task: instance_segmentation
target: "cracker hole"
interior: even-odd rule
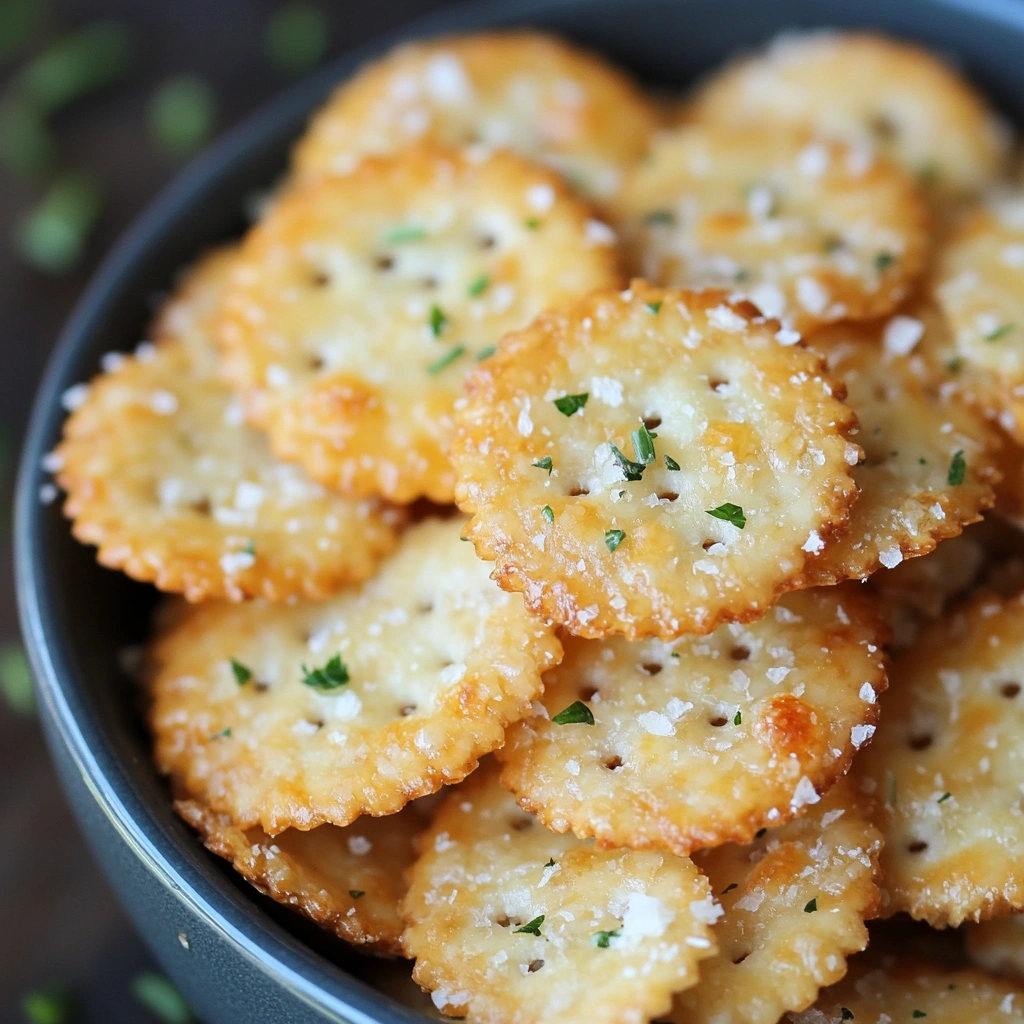
[[[930,734],[919,734],[909,738],[908,743],[909,747],[916,751],[921,751],[930,747],[933,742],[933,736]]]
[[[870,118],[869,127],[873,135],[880,141],[893,141],[899,136],[900,132],[899,128],[895,122],[888,116],[879,112]]]
[[[511,924],[510,920],[505,914],[496,919],[496,924],[504,928],[508,928]]]
[[[604,762],[604,767],[610,771],[614,771],[622,767],[623,763],[622,758],[616,755],[608,759]]]
[[[588,703],[594,700],[598,693],[598,688],[594,686],[582,688],[579,692],[579,698],[583,701]]]
[[[313,273],[312,278],[312,283],[314,287],[321,288],[325,287],[330,284],[330,276],[325,272],[321,270]]]
[[[1019,683],[1010,681],[1003,684],[1000,688],[1000,692],[1002,696],[1008,699],[1016,698],[1021,693],[1021,686]]]
[[[679,497],[678,492],[666,491],[656,493],[659,500],[663,500],[671,502],[675,502]]]
[[[661,417],[657,415],[643,417],[644,426],[649,430],[653,430],[660,426],[663,422]]]
[[[928,842],[921,840],[916,840],[908,844],[907,849],[908,853],[920,853],[924,851],[928,848]]]
[[[719,541],[712,538],[704,540],[701,546],[704,551],[707,551]]]
[[[569,496],[585,496],[590,493],[589,489],[581,486],[576,486],[568,491]]]
[[[403,706],[399,709],[399,713],[402,717],[406,717],[414,713],[417,709],[417,704],[408,704]]]
[[[323,728],[324,724],[323,720],[317,719],[308,719],[304,719],[308,724],[314,726],[317,730]]]
[[[256,680],[253,687],[256,693],[264,693],[270,690],[270,684],[267,682]]]
[[[749,648],[744,645],[736,645],[730,650],[729,655],[732,660],[739,661],[744,661],[749,659],[751,652]]]
[[[728,720],[726,717],[718,716],[709,719],[709,724],[713,727],[721,727],[727,724]]]
[[[717,393],[720,393],[728,387],[729,383],[728,379],[713,378],[709,378],[709,387]]]
[[[320,356],[313,356],[308,361],[308,365],[311,370],[318,371],[324,368],[325,363],[323,358]]]
[[[417,605],[416,609],[419,614],[428,614],[434,611],[434,605],[433,601],[427,600],[425,601],[420,601]]]
[[[488,233],[480,236],[478,239],[478,245],[480,249],[487,250],[494,249],[497,245],[497,238],[492,234]]]
[[[741,954],[737,957],[732,960],[733,965],[737,965],[743,963],[747,958],[750,954],[746,952]]]
[[[210,501],[207,497],[193,503],[191,507],[193,511],[199,515],[208,516],[212,514],[212,506]]]
[[[662,663],[652,662],[646,662],[639,665],[642,671],[649,676],[654,676],[661,672],[663,668]]]
[[[376,259],[375,266],[378,271],[385,272],[392,270],[395,265],[395,261],[393,257],[389,255],[381,255]]]
[[[536,959],[531,961],[528,967],[528,973],[535,973],[541,969],[545,965],[545,961],[542,959]]]
[[[533,827],[534,822],[532,818],[523,816],[523,817],[510,820],[509,827],[516,832],[523,832]]]
[[[439,283],[438,279],[432,276],[429,276],[422,279],[421,284],[423,288],[430,290],[438,288]]]

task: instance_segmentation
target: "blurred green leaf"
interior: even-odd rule
[[[24,49],[33,38],[43,23],[43,7],[39,0],[0,0],[0,60],[12,56]]]
[[[80,172],[71,172],[63,175],[54,182],[42,199],[15,227],[14,246],[19,256],[26,262],[37,269],[52,274],[63,274],[73,269],[81,256],[90,232],[100,212],[102,203],[100,190],[92,178]]]
[[[18,94],[13,94],[6,97],[0,105],[0,162],[13,174],[26,178],[39,178],[51,170],[57,161],[57,144],[44,118],[35,107]]]
[[[162,83],[153,94],[149,109],[149,122],[150,132],[158,147],[167,154],[174,157],[186,156],[201,147],[210,136],[216,117],[216,97],[207,82],[197,75],[186,74],[171,78]]]
[[[270,63],[283,72],[290,74],[297,74],[312,68],[322,61],[327,49],[329,29],[328,20],[323,10],[317,4],[299,1],[281,6],[271,17],[266,28],[264,46],[266,56]]]
[[[152,972],[146,972],[137,976],[132,983],[132,989],[136,998],[147,1010],[166,1024],[188,1024],[192,1019],[191,1013],[184,999],[171,982],[163,976]]]
[[[18,642],[8,641],[0,647],[0,691],[8,704],[17,714],[30,715],[35,711],[35,703],[31,671],[22,645]],[[47,998],[56,999],[57,993],[32,993],[25,999],[36,998],[42,1002]]]
[[[116,21],[105,20],[95,22],[58,40],[27,63],[15,78],[13,88],[43,116],[48,116],[68,104],[115,82],[127,71],[132,56],[132,38],[127,28]]]

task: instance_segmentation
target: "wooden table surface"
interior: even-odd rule
[[[289,83],[286,77],[269,69],[260,44],[268,14],[280,4],[278,0],[52,0],[45,6],[59,23],[74,28],[102,16],[116,17],[131,29],[137,42],[133,70],[119,85],[60,114],[54,125],[69,162],[95,172],[107,192],[104,211],[81,269],[67,277],[52,279],[16,261],[7,244],[14,221],[39,193],[0,171],[0,347],[5,365],[0,375],[0,446],[12,454],[1,467],[2,508],[10,508],[13,463],[39,375],[61,325],[99,257],[179,167],[154,151],[145,133],[146,102],[156,84],[168,76],[190,71],[204,75],[215,89],[220,105],[220,131]],[[153,965],[93,864],[59,790],[35,719],[17,716],[0,701],[0,1023],[22,1022],[20,1003],[23,993],[55,984],[68,985],[82,1007],[76,1021],[99,1024],[151,1020],[130,994],[131,978]],[[330,57],[413,17],[445,5],[444,0],[383,0],[374,4],[320,0],[331,21]],[[12,640],[17,634],[9,541],[0,550],[0,640]],[[19,65],[0,65],[0,84]],[[9,515],[3,515],[0,526],[9,535]]]

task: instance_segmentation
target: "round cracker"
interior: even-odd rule
[[[536,813],[547,827],[597,839],[598,845],[664,849],[681,855],[725,842],[749,842],[759,830],[788,821],[812,804],[848,769],[855,751],[871,738],[877,717],[877,694],[887,686],[881,645],[885,633],[870,599],[853,587],[809,590],[787,595],[767,616],[747,626],[725,625],[707,637],[685,638],[671,645],[655,640],[633,643],[617,637],[596,641],[566,637],[564,662],[546,674],[543,712],[513,726],[498,758],[506,763],[501,777],[523,807]],[[559,724],[551,719],[580,699],[590,708],[595,724]]]
[[[581,191],[596,198],[610,195],[620,186],[623,169],[641,157],[658,120],[655,109],[625,74],[591,53],[542,33],[521,31],[450,37],[405,45],[366,67],[352,80],[342,85],[313,121],[296,148],[293,161],[294,175],[300,179],[349,170],[359,156],[390,154],[419,141],[454,147],[470,145],[508,149],[556,167]]]
[[[598,851],[591,844],[550,832],[522,811],[498,782],[497,771],[486,765],[447,799],[421,842],[422,854],[410,870],[410,888],[402,907],[407,926],[403,939],[407,954],[416,959],[413,975],[444,1014],[464,1016],[473,1024],[538,1024],[543,1021],[595,1024],[640,1024],[669,1009],[672,993],[697,983],[697,964],[716,951],[709,924],[718,914],[706,880],[689,859],[629,850]]]
[[[883,567],[889,568],[933,550],[941,540],[958,535],[966,525],[977,521],[994,502],[993,484],[998,478],[994,455],[997,440],[981,419],[944,392],[927,387],[913,367],[913,349],[904,353],[906,339],[916,337],[914,348],[933,327],[923,310],[920,316],[901,314],[877,325],[840,325],[817,332],[811,345],[825,356],[828,368],[846,387],[847,399],[861,424],[855,438],[864,448],[865,458],[853,474],[861,492],[851,512],[849,532],[806,564],[806,585],[825,585],[849,578],[863,578]]]
[[[347,942],[376,953],[398,956],[402,955],[399,903],[406,889],[404,873],[414,859],[414,838],[427,824],[418,807],[409,805],[397,814],[378,818],[362,817],[343,829],[329,824],[306,831],[288,829],[273,838],[257,826],[244,830],[235,826],[227,815],[213,813],[199,801],[184,797],[175,801],[176,812],[198,832],[207,848],[225,860],[254,887],[277,902],[290,907]]]
[[[474,516],[469,533],[481,557],[496,561],[494,575],[503,588],[523,592],[529,607],[589,638],[621,633],[632,639],[712,632],[721,622],[755,620],[798,579],[809,553],[845,524],[855,492],[851,474],[860,450],[844,437],[856,420],[842,403],[843,387],[828,376],[817,354],[776,341],[777,323],[763,321],[749,305],[730,304],[724,292],[658,289],[637,281],[629,291],[594,293],[567,311],[542,315],[529,329],[505,337],[498,353],[471,376],[469,402],[460,412],[451,456],[459,472],[457,503]],[[631,483],[616,456],[640,458],[630,433],[649,428],[656,433],[654,461]],[[566,416],[574,395],[588,404]]]
[[[726,67],[703,85],[685,112],[689,118],[724,127],[780,123],[804,126],[825,137],[842,139],[869,152],[876,148],[940,196],[960,196],[981,190],[1004,170],[1009,155],[1010,135],[984,98],[948,65],[920,47],[869,33],[816,32],[780,35],[765,51]]]
[[[790,1024],[875,1024],[911,1022],[923,1018],[930,1024],[1005,1024],[1024,1019],[1024,990],[1010,983],[994,979],[977,970],[950,970],[942,965],[911,957],[880,956],[870,952],[853,960],[849,972],[843,981],[825,991],[811,1010],[789,1016]]]
[[[806,133],[767,128],[695,125],[657,136],[648,157],[631,172],[614,207],[634,273],[655,283],[680,286],[730,288],[788,326],[806,333],[825,322],[883,316],[905,297],[923,269],[929,238],[927,209],[912,180],[891,165],[879,160],[865,161],[846,145],[812,140]]]
[[[978,379],[979,398],[989,412],[1024,442],[1020,413],[1024,403],[1024,221],[1024,193],[1001,192],[991,196],[985,206],[968,217],[944,243],[935,273],[934,296],[947,317],[958,374]]]
[[[728,845],[700,852],[695,858],[725,910],[715,929],[720,953],[700,966],[701,983],[676,998],[669,1024],[774,1024],[785,1012],[803,1010],[814,1002],[821,987],[836,983],[846,973],[846,957],[864,949],[869,941],[865,922],[876,910],[880,894],[874,880],[883,838],[871,822],[869,806],[850,780],[843,780],[803,816],[746,846]]]
[[[227,377],[243,394],[250,419],[267,430],[276,453],[301,463],[315,479],[357,495],[378,493],[401,502],[424,496],[439,502],[451,502],[455,475],[445,455],[454,407],[468,370],[489,353],[505,331],[525,325],[540,311],[617,281],[614,234],[594,219],[553,173],[504,152],[480,159],[458,153],[422,148],[390,158],[367,159],[350,175],[325,180],[285,196],[245,239],[238,265],[224,299],[220,325]]]
[[[1024,908],[1024,879],[1019,868],[1024,854],[1024,758],[1019,741],[1024,722],[1024,593],[1010,599],[981,591],[962,608],[925,628],[916,644],[893,665],[894,684],[883,703],[882,722],[872,746],[858,762],[865,786],[878,797],[886,843],[882,858],[886,915],[902,910],[937,927],[986,918]]]
[[[168,591],[183,593],[191,601],[219,598],[239,599],[260,596],[280,602],[300,596],[323,597],[371,576],[380,559],[397,544],[400,511],[371,500],[356,501],[327,491],[300,470],[273,457],[263,436],[243,425],[240,404],[219,381],[211,325],[235,258],[234,250],[220,250],[201,260],[160,314],[154,327],[155,344],[144,344],[134,355],[107,357],[111,368],[92,382],[86,398],[66,420],[63,440],[57,449],[58,481],[68,494],[64,510],[79,541],[98,546],[98,561]]]
[[[241,829],[258,824],[272,836],[288,828],[310,829],[325,823],[347,825],[360,814],[393,814],[410,800],[458,781],[475,768],[479,757],[503,743],[505,727],[525,714],[541,689],[541,672],[559,660],[562,650],[550,630],[528,615],[519,596],[505,594],[487,578],[487,568],[460,539],[461,520],[444,521],[428,520],[409,530],[374,579],[324,602],[238,606],[210,603],[185,611],[158,637],[151,652],[151,720],[157,765],[213,811],[228,814]],[[237,664],[252,675],[240,683]]]
[[[977,924],[965,925],[967,954],[971,961],[980,968],[994,974],[1024,980],[1024,915],[1016,914],[1008,917],[988,920]]]

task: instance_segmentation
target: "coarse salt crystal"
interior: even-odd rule
[[[585,239],[588,244],[593,245],[612,245],[616,243],[617,239],[616,234],[611,227],[601,221],[594,219],[590,219],[586,222],[585,231]]]
[[[372,848],[372,844],[365,836],[355,835],[347,838],[347,845],[350,852],[354,855],[359,856],[363,856],[370,852]]]
[[[885,567],[891,569],[900,564],[903,560],[903,555],[899,547],[893,547],[879,553],[879,561]]]
[[[883,332],[883,348],[888,355],[901,357],[909,354],[916,346],[923,336],[925,327],[922,321],[911,317],[899,315],[889,320]]]
[[[821,552],[825,546],[824,542],[817,531],[812,530],[802,547],[803,551],[813,554],[817,554]]]
[[[725,305],[720,305],[711,309],[707,315],[708,322],[718,328],[729,332],[736,333],[744,331],[748,325],[747,320]]]
[[[252,553],[245,551],[239,551],[235,552],[228,552],[221,556],[219,563],[222,569],[226,574],[231,575],[249,568],[255,563],[255,557]]]
[[[797,785],[790,800],[791,809],[795,811],[805,806],[817,803],[820,798],[813,784],[808,777],[802,776]]]
[[[65,410],[72,412],[81,406],[85,401],[89,394],[89,384],[81,383],[73,386],[64,391],[61,398],[61,403]]]
[[[852,726],[851,733],[851,742],[854,747],[858,749],[869,739],[873,736],[876,727],[870,724]]]
[[[637,722],[645,732],[651,735],[667,737],[675,734],[675,728],[673,722],[668,716],[656,711],[648,711],[637,716]]]
[[[540,183],[531,186],[527,189],[526,198],[528,205],[533,209],[539,212],[547,212],[552,208],[555,198],[554,190],[550,184]]]

